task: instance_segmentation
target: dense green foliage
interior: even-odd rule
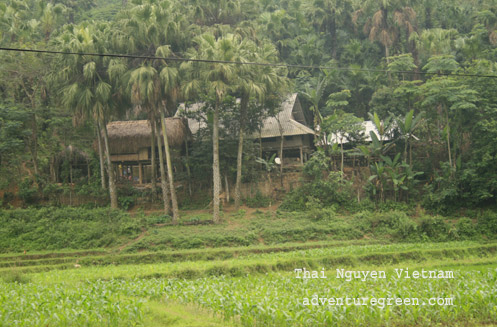
[[[317,145],[331,162],[324,170],[343,170],[343,157],[358,156],[366,163],[367,171],[356,172],[354,188],[367,194],[374,202],[422,200],[425,207],[441,213],[447,213],[462,206],[495,206],[497,196],[496,145],[497,134],[496,79],[497,12],[492,1],[444,1],[434,5],[421,0],[377,2],[292,0],[199,2],[195,1],[81,1],[9,0],[0,6],[0,44],[9,47],[219,59],[327,66],[325,70],[302,67],[280,68],[218,64],[178,63],[174,61],[61,56],[1,51],[0,157],[1,173],[0,186],[12,193],[22,180],[28,177],[39,194],[46,184],[84,179],[85,172],[72,171],[74,160],[61,154],[69,145],[93,153],[93,137],[112,119],[152,118],[154,109],[163,100],[167,115],[174,115],[179,101],[211,103],[207,118],[212,133],[214,108],[220,109],[221,135],[232,135],[232,145],[221,147],[221,165],[233,181],[238,168],[233,155],[240,130],[253,131],[271,102],[287,93],[297,91],[303,96],[305,106],[312,109],[316,126],[320,126]],[[178,178],[205,185],[211,175],[201,174],[212,155],[212,147],[203,145],[200,136],[191,161],[184,159],[190,170]],[[380,133],[366,144],[353,122],[371,117]],[[245,180],[257,177],[251,165],[256,157],[254,149],[248,148],[243,165]],[[231,97],[242,97],[242,103],[231,111],[220,105]],[[135,78],[152,71],[151,85]],[[96,159],[91,174],[97,180],[100,173]],[[84,128],[71,129],[71,121]],[[346,133],[335,139],[333,133]]]
[[[127,252],[214,248],[237,246],[251,246],[263,244],[281,244],[314,240],[329,241],[367,239],[404,242],[429,240],[435,241],[496,239],[497,233],[497,214],[491,211],[471,214],[470,218],[461,217],[451,220],[438,216],[423,215],[417,216],[409,216],[403,211],[386,208],[371,211],[363,208],[355,208],[357,213],[344,215],[331,207],[322,207],[318,199],[308,202],[308,209],[304,212],[265,212],[257,211],[249,216],[243,210],[226,216],[227,223],[213,225],[209,215],[192,214],[181,218],[178,226],[171,226],[171,217],[160,215],[144,215],[142,211],[133,216],[121,211],[102,208],[90,209],[65,207],[61,208],[19,209],[0,211],[0,231],[3,236],[0,242],[0,252],[25,251],[42,251],[60,249],[90,249],[100,247],[106,247],[110,250],[125,244],[121,249]],[[61,265],[68,260],[62,260]]]

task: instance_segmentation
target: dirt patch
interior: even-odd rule
[[[122,245],[118,248],[118,252],[120,252],[125,248],[139,241],[144,238],[147,232],[147,230],[143,229],[141,234],[136,238],[135,239],[128,242]]]

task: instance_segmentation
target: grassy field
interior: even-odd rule
[[[471,230],[477,231],[477,221],[456,219],[449,224],[436,217],[427,225],[428,217],[408,217],[400,212],[361,214],[347,216],[332,215],[326,219],[315,220],[302,214],[274,212],[236,212],[225,216],[225,222],[220,225],[171,226],[156,216],[113,214],[116,226],[107,229],[116,233],[111,237],[96,232],[105,221],[88,213],[63,209],[62,213],[48,210],[49,219],[57,220],[68,214],[78,227],[84,219],[90,219],[92,228],[85,233],[97,237],[95,244],[112,239],[107,247],[90,248],[66,236],[73,249],[50,250],[56,243],[50,243],[44,251],[42,238],[36,238],[35,228],[25,224],[33,248],[26,252],[5,252],[0,255],[0,326],[386,326],[497,326],[497,241],[485,234],[475,234],[470,240],[460,236]],[[337,278],[337,269],[347,271],[385,271],[385,277]],[[412,272],[423,271],[451,271],[454,278],[412,278]],[[296,268],[325,272],[327,278],[308,279],[296,278]],[[341,299],[375,301],[366,304],[330,305],[330,299]],[[419,305],[389,305],[386,301],[401,301],[397,299],[417,299]],[[19,212],[3,214],[5,223],[12,217],[15,226],[21,226]],[[183,217],[183,222],[207,220],[206,216],[195,213]],[[430,305],[431,299],[444,301],[449,298],[453,305]],[[397,277],[398,269],[409,270],[411,278]],[[63,226],[69,233],[76,233],[70,223]],[[3,224],[3,231],[16,231],[9,224]],[[412,225],[419,234],[412,242]],[[44,236],[51,230],[36,227]],[[30,221],[34,227],[37,222],[31,217]]]
[[[91,265],[90,260],[76,269],[72,263],[62,270],[58,262],[44,262],[45,272],[29,272],[22,269],[42,266],[32,259],[22,261],[22,255],[1,256],[0,263],[15,259],[26,264],[20,267],[2,268],[0,286],[0,326],[136,326],[227,326],[231,325],[250,326],[383,326],[385,322],[393,326],[429,326],[435,324],[455,326],[491,325],[497,323],[497,242],[463,242],[384,244],[373,244],[365,242],[325,242],[288,245],[284,247],[261,246],[196,251],[202,256],[195,257],[193,250],[177,251],[175,261],[137,264],[115,263]],[[304,298],[311,300],[313,296],[323,297],[416,298],[425,301],[433,297],[453,298],[454,306],[353,306],[303,305]],[[454,279],[413,279],[397,278],[394,269],[454,271]],[[384,279],[368,278],[348,281],[336,278],[336,268],[365,271],[371,270],[384,271],[388,277]],[[328,279],[297,279],[292,271],[296,268],[326,270]],[[65,252],[58,253],[57,258],[78,259],[106,257],[102,255]],[[219,256],[220,251],[237,255]],[[166,257],[174,252],[163,252]]]

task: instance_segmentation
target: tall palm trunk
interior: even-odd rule
[[[455,163],[453,163],[451,151],[451,147],[450,138],[451,137],[450,132],[450,124],[448,114],[448,109],[444,105],[446,118],[447,128],[447,138],[446,136],[447,146],[448,151],[449,165],[452,167],[450,168],[455,168]],[[453,173],[450,174],[453,175]]]
[[[110,155],[110,150],[108,140],[108,134],[106,125],[105,121],[104,123],[98,122],[99,130],[103,129],[104,134],[103,135],[104,138],[105,152],[107,163],[109,182],[109,192],[111,203],[111,208],[118,209],[117,189],[115,181],[114,171],[112,165]]]
[[[280,136],[280,149],[279,153],[280,161],[280,186],[283,187],[283,162],[284,160],[283,155],[284,141],[283,128],[280,121],[279,116],[277,116],[277,120],[279,128]]]
[[[155,115],[152,114],[150,119],[151,131],[151,157],[152,179],[151,184],[152,190],[152,201],[155,201],[156,195],[157,197],[156,181],[157,177],[156,162],[156,141],[155,137],[156,133],[155,124]]]
[[[104,160],[103,150],[101,138],[101,132],[99,128],[97,128],[97,133],[98,149],[100,169],[101,181],[101,185],[102,189],[106,189],[105,175]]]
[[[166,158],[167,167],[167,171],[170,189],[171,198],[173,215],[173,223],[177,223],[179,219],[179,213],[177,199],[175,190],[171,159],[166,127],[164,114],[163,110],[160,110],[161,125],[164,142]]]
[[[35,182],[39,175],[38,156],[37,154],[38,150],[38,143],[37,145],[38,140],[37,123],[36,115],[34,112],[32,116],[33,117],[32,124],[32,135],[31,137],[32,141],[31,148],[30,146],[31,152],[33,165],[35,176]]]
[[[244,132],[247,113],[247,108],[249,99],[247,96],[243,96],[241,100],[240,109],[240,118],[239,137],[237,157],[237,171],[235,189],[235,209],[238,210],[240,205],[241,199],[241,191],[242,169],[243,150]]]
[[[218,133],[219,125],[219,109],[220,97],[216,96],[216,101],[213,120],[213,219],[214,223],[220,223],[220,203],[219,199],[220,191],[220,182],[221,184],[219,161],[219,137]]]
[[[158,148],[159,156],[160,171],[161,183],[162,194],[163,198],[164,212],[166,215],[169,214],[170,208],[169,203],[169,199],[167,193],[167,184],[165,172],[164,167],[164,163],[161,140],[159,133],[156,133],[157,144]],[[154,122],[155,126],[156,122]]]

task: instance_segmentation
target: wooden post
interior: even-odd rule
[[[139,184],[143,184],[143,166],[141,162],[140,162],[138,167],[139,171]]]
[[[304,147],[300,146],[300,161],[303,166],[304,161],[303,160],[303,148]]]

